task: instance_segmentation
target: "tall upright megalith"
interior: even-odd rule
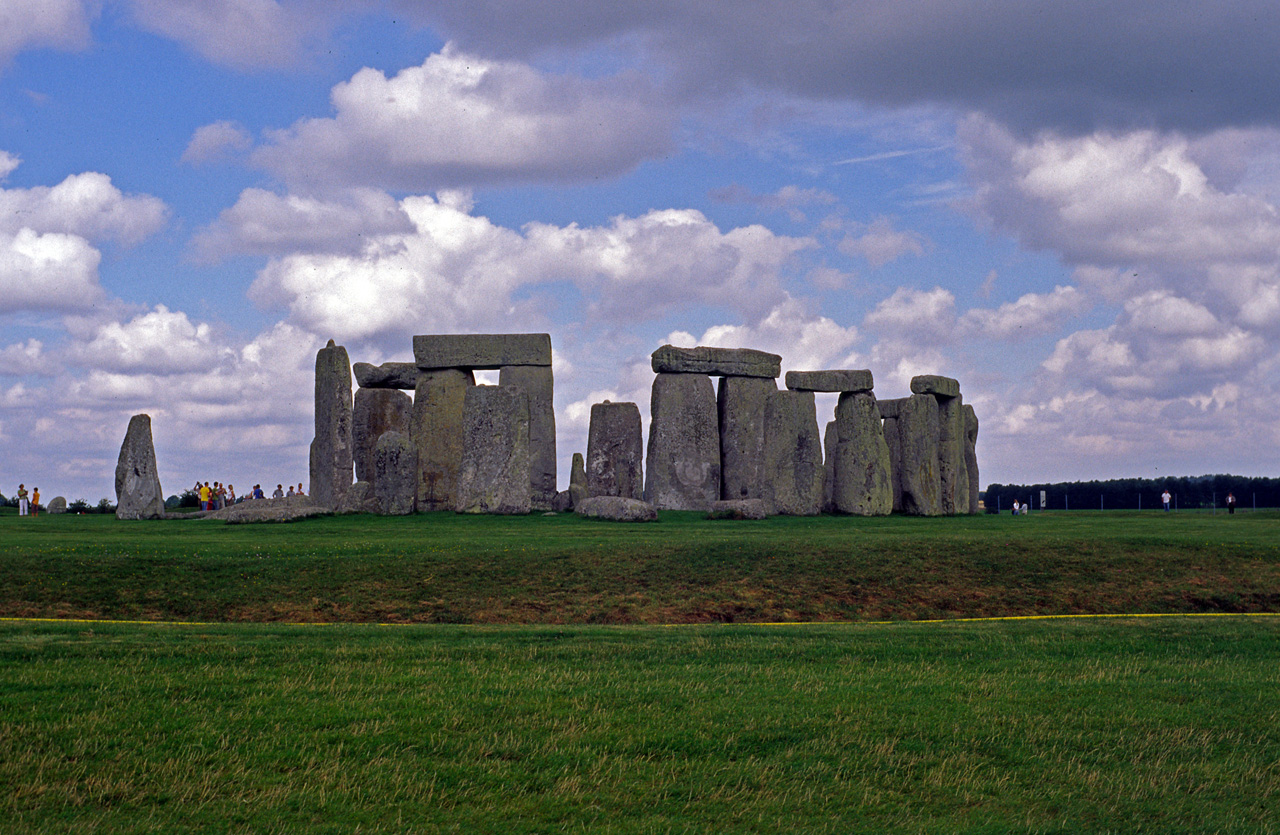
[[[116,518],[126,520],[161,519],[165,516],[164,497],[158,475],[149,414],[138,414],[131,417],[121,449],[115,473],[115,489],[117,500]]]
[[[385,432],[394,431],[409,436],[412,411],[412,398],[402,391],[391,388],[369,388],[361,387],[355,391],[353,413],[353,456],[356,480],[370,482],[376,486],[374,452],[379,439]]]
[[[585,467],[587,496],[612,496],[634,499],[643,499],[643,448],[641,416],[637,404],[630,402],[606,402],[594,404],[591,409]]]
[[[915,394],[925,394],[933,396],[937,401],[939,413],[938,454],[941,513],[946,514],[967,513],[969,504],[964,447],[965,427],[959,382],[955,379],[936,375],[921,375],[911,379],[911,391]]]
[[[553,397],[555,393],[552,366],[510,365],[500,368],[499,385],[520,387],[528,397],[529,419],[530,478],[531,505],[534,509],[549,510],[557,490],[556,430]]]
[[[885,420],[885,433],[896,432],[898,459],[894,472],[899,498],[899,511],[910,515],[933,516],[942,514],[939,441],[940,435],[940,423],[938,402],[932,395],[916,394],[897,400],[897,418],[892,422]]]
[[[968,513],[976,515],[979,511],[979,497],[980,489],[979,472],[976,451],[976,441],[979,429],[979,421],[972,406],[965,404],[963,410],[965,425],[965,443],[964,447],[966,467],[966,473],[968,481]]]
[[[837,442],[833,502],[836,512],[857,515],[888,515],[892,509],[893,495],[890,480],[889,454],[875,397],[869,392],[847,392],[840,395],[836,409]]]
[[[765,458],[765,415],[770,396],[778,391],[775,379],[768,377],[725,376],[720,379],[717,395],[717,403],[721,451],[721,498],[726,500],[759,499],[764,497],[764,487],[767,480]]]
[[[763,497],[769,512],[778,514],[802,516],[819,514],[822,510],[824,482],[823,451],[817,424],[815,398],[812,392],[790,391],[774,391],[767,399],[765,414],[765,456]]]
[[[653,382],[650,413],[651,419],[646,459],[645,500],[661,509],[688,510],[706,510],[720,498],[720,444],[715,391],[709,377],[699,373],[658,373]]]
[[[353,480],[353,407],[351,367],[345,347],[336,345],[332,339],[317,353],[315,379],[315,434],[310,453],[310,494],[315,505],[335,510],[340,507]]]
[[[457,488],[464,441],[463,417],[466,392],[474,385],[474,375],[469,371],[448,368],[422,371],[417,379],[411,419],[411,436],[417,453],[417,510],[424,511],[453,510],[457,500]]]
[[[455,510],[464,513],[523,514],[531,510],[530,481],[529,415],[528,398],[523,389],[513,386],[472,386],[466,390],[464,400],[464,436]]]

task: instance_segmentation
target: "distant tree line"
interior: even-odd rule
[[[985,508],[988,513],[1008,511],[1015,499],[1021,503],[1030,501],[1033,511],[1041,509],[1040,492],[1046,492],[1047,510],[1075,509],[1159,509],[1161,505],[1160,495],[1166,489],[1174,496],[1177,507],[1190,509],[1224,507],[1227,492],[1234,493],[1239,508],[1265,507],[1270,508],[1280,507],[1280,478],[1252,477],[1218,474],[1152,479],[1116,479],[1101,481],[1049,483],[1022,485],[992,483],[983,496]]]

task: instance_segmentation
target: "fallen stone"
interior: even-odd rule
[[[67,500],[63,496],[58,496],[51,500],[47,506],[46,511],[51,514],[61,514],[67,512]]]
[[[569,490],[564,490],[557,493],[552,502],[552,510],[557,513],[563,513],[573,510],[573,500]]]
[[[358,513],[375,514],[379,513],[379,507],[372,483],[365,481],[356,481],[351,485],[344,498],[343,502],[337,510],[340,514],[353,514]]]
[[[862,516],[887,515],[891,512],[893,496],[890,480],[889,455],[874,394],[866,393],[841,393],[836,409],[837,441],[833,503],[837,512]]]
[[[117,500],[116,517],[123,520],[163,519],[165,515],[164,498],[158,475],[149,414],[138,414],[131,417],[119,455],[115,475],[115,489]]]
[[[980,489],[979,472],[976,451],[976,441],[979,429],[979,422],[972,406],[966,404],[962,406],[965,423],[965,442],[964,447],[966,470],[968,481],[968,513],[973,514],[979,513],[979,499]]]
[[[557,491],[557,467],[553,372],[551,366],[505,366],[500,370],[499,385],[520,387],[528,397],[531,508],[543,510],[548,509]]]
[[[581,501],[588,497],[587,479],[583,455],[575,452],[572,457],[570,480],[568,491],[570,498],[570,508],[576,508]]]
[[[527,514],[531,508],[530,490],[529,409],[528,397],[522,389],[512,386],[474,386],[466,389],[463,421],[464,439],[455,510],[460,513]]]
[[[913,394],[929,394],[941,397],[960,397],[960,388],[959,383],[956,379],[935,375],[921,375],[912,378],[910,388]]]
[[[766,405],[771,395],[777,392],[776,382],[772,378],[750,377],[722,377],[719,383],[717,401],[720,438],[721,476],[720,499],[763,499],[766,477],[765,452],[765,419]]]
[[[424,372],[420,375],[413,404],[410,434],[416,448],[418,472],[417,507],[420,512],[453,510],[457,499],[457,485],[463,450],[463,416],[466,392],[474,385],[474,376],[470,371],[444,369]]]
[[[419,368],[413,363],[389,362],[376,366],[369,363],[356,363],[351,367],[357,383],[361,388],[415,390]]]
[[[377,483],[374,458],[375,448],[379,439],[385,432],[394,431],[409,436],[412,417],[412,398],[404,392],[392,389],[378,389],[360,388],[355,391],[352,426],[353,446],[353,458],[356,479]]]
[[[416,512],[417,474],[417,452],[412,440],[403,432],[389,429],[379,437],[375,447],[373,488],[379,514],[388,515],[407,515]]]
[[[419,369],[443,369],[496,370],[508,366],[550,366],[552,358],[550,334],[525,334],[481,334],[419,335],[413,337],[415,364]]]
[[[764,499],[739,499],[737,500],[723,500],[714,502],[707,515],[707,519],[720,520],[761,520],[768,517],[768,509]]]
[[[787,389],[795,391],[820,392],[864,392],[873,390],[873,376],[871,370],[822,370],[818,371],[788,371],[785,378]]]
[[[228,524],[263,523],[273,523],[288,522],[313,516],[328,514],[330,510],[316,506],[309,496],[291,496],[278,499],[246,500],[219,510],[206,513],[171,513],[165,518],[174,519],[191,519],[202,518],[224,521]]]
[[[592,405],[590,417],[587,452],[585,463],[586,495],[591,496],[614,496],[643,499],[643,446],[641,418],[637,404],[630,402],[605,402]]]
[[[823,498],[823,453],[818,431],[814,393],[805,391],[775,391],[767,401],[765,420],[765,462],[764,501],[770,512],[783,515],[809,516],[821,513]]]
[[[781,372],[781,359],[779,355],[751,349],[732,349],[709,347],[680,348],[665,344],[651,354],[652,371],[660,373],[702,374],[712,376],[732,376],[777,378]]]
[[[885,421],[886,441],[891,430],[896,434],[895,442],[898,456],[894,471],[896,481],[897,509],[906,514],[922,516],[936,516],[942,512],[938,444],[940,430],[938,400],[933,395],[917,394],[898,401],[897,418]]]
[[[575,511],[578,515],[588,518],[625,522],[648,522],[657,520],[657,511],[654,506],[641,500],[612,496],[599,496],[584,499]]]
[[[651,418],[646,460],[645,499],[660,509],[707,511],[712,503],[720,499],[720,449],[716,397],[709,377],[701,374],[658,373],[653,382],[650,413]]]
[[[353,480],[353,410],[351,370],[346,349],[330,340],[317,354],[315,368],[315,436],[311,446],[310,465],[310,495],[316,505],[331,509],[339,508]]]

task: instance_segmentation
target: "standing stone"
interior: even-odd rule
[[[902,449],[898,419],[899,413],[897,408],[888,413],[882,409],[881,415],[883,420],[883,433],[889,453],[890,471],[890,481],[893,493],[893,500],[892,509],[895,513],[903,511],[901,486],[900,484]],[[877,405],[882,405],[890,401],[879,401]]]
[[[968,508],[968,479],[965,466],[964,445],[965,426],[959,383],[955,379],[936,375],[922,375],[913,378],[911,382],[912,393],[933,395],[937,400],[939,409],[938,461],[939,465],[941,512],[945,514],[966,513]]]
[[[836,409],[837,441],[833,503],[837,512],[858,515],[887,515],[891,512],[893,496],[890,477],[888,448],[884,439],[882,423],[874,395],[867,393],[847,393],[840,396]]]
[[[407,515],[415,512],[417,487],[417,451],[410,437],[402,431],[390,430],[380,435],[375,446],[373,487],[379,513],[386,515]]]
[[[151,428],[151,420],[148,414],[138,414],[131,417],[121,449],[115,473],[115,489],[117,500],[116,518],[125,520],[164,519],[165,512],[163,492],[159,481]]]
[[[900,511],[909,515],[935,516],[942,513],[938,442],[940,430],[938,401],[935,397],[925,394],[917,394],[896,401],[897,419],[885,421],[886,435],[892,422],[899,456],[894,471]]]
[[[414,399],[411,423],[411,437],[416,448],[418,473],[417,506],[419,511],[452,510],[456,504],[459,470],[463,452],[463,417],[466,392],[475,385],[472,372],[455,369],[440,369],[422,372],[419,377]]]
[[[374,454],[376,445],[383,434],[389,430],[409,435],[412,413],[412,399],[402,391],[390,388],[360,388],[355,391],[353,414],[353,456],[356,479],[370,482],[376,486]]]
[[[660,509],[687,510],[707,510],[720,496],[720,444],[715,391],[709,378],[701,374],[660,373],[655,376],[651,398],[651,420],[647,451],[645,499]]]
[[[569,497],[569,509],[576,509],[588,496],[588,478],[586,474],[584,461],[582,453],[574,453],[572,457],[570,480],[568,491]]]
[[[765,464],[764,499],[771,512],[784,515],[808,516],[820,514],[823,500],[823,459],[817,424],[814,392],[796,391],[774,391],[767,400],[765,419]]]
[[[331,341],[317,353],[315,380],[315,437],[311,445],[310,468],[310,495],[317,506],[332,510],[339,509],[353,480],[353,442],[352,435],[353,409],[351,368],[346,349]]]
[[[827,422],[824,432],[823,440],[824,454],[823,513],[834,513],[835,460],[838,443],[838,434],[835,420]]]
[[[765,454],[765,412],[770,396],[778,391],[775,379],[764,377],[732,377],[721,377],[717,396],[721,457],[721,479],[720,498],[727,500],[763,498],[766,479]]]
[[[976,452],[976,441],[979,429],[979,422],[972,406],[966,404],[962,407],[965,421],[965,454],[966,472],[968,480],[968,513],[976,515],[979,511],[979,498],[980,488],[979,473]]]
[[[51,514],[62,514],[67,512],[67,500],[63,496],[59,496],[51,500],[47,506],[47,512]]]
[[[557,488],[556,430],[553,397],[553,369],[549,366],[505,366],[500,370],[499,385],[520,387],[527,394],[529,405],[530,488],[532,509],[550,510]]]
[[[613,496],[643,500],[643,447],[641,418],[637,404],[632,402],[616,403],[606,401],[592,406],[591,410],[586,463],[586,491],[588,496]]]
[[[528,514],[531,508],[529,485],[530,481],[529,412],[528,397],[522,389],[512,386],[473,386],[466,389],[464,408],[464,438],[455,509],[461,513]]]

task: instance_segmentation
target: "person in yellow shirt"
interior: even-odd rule
[[[33,487],[31,499],[31,515],[34,516],[38,515],[40,497],[40,493],[38,487]]]
[[[207,481],[201,485],[198,493],[202,512],[209,510],[209,506],[211,490]]]

